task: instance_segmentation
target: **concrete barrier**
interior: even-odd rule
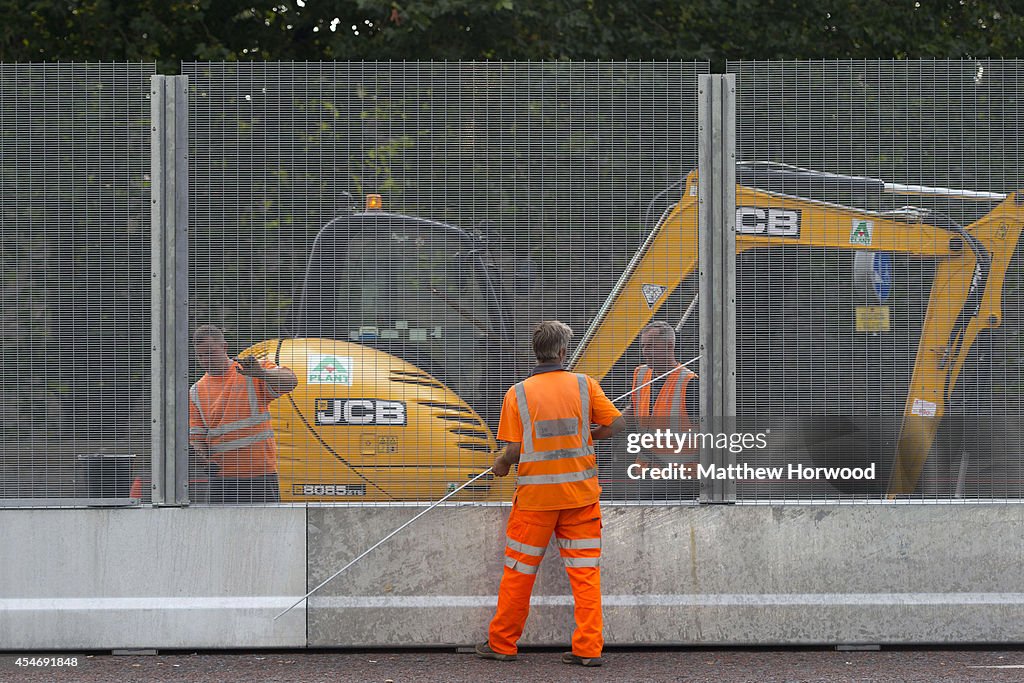
[[[782,506],[606,506],[602,576],[607,644],[675,644],[712,645],[1024,642],[1024,574],[1019,570],[1024,544],[1024,507],[1016,504],[853,504]],[[309,605],[309,645],[317,646],[463,645],[482,640],[496,602],[508,508],[449,508],[428,515],[323,589]],[[315,586],[357,554],[416,513],[417,509],[310,509],[310,587]],[[539,573],[523,645],[566,645],[573,629],[570,590],[556,548],[551,546]]]
[[[0,649],[18,650],[59,649],[298,647],[306,645],[304,609],[298,608],[275,622],[272,617],[304,593],[306,565],[305,510],[298,508],[188,508],[3,510],[0,531],[3,560],[0,567]]]
[[[0,533],[5,560],[0,565],[0,650],[175,648],[456,646],[481,641],[494,608],[501,573],[507,506],[461,506],[441,508],[419,520],[277,622],[272,617],[415,514],[421,507],[309,507],[248,508],[4,510]],[[738,645],[984,643],[1024,643],[1024,506],[1017,504],[882,504],[831,505],[605,506],[605,538],[602,568],[607,644]],[[557,552],[551,546],[539,575],[523,645],[566,645],[573,629],[570,590]]]

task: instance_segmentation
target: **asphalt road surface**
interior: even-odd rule
[[[243,682],[336,683],[346,681],[393,683],[436,681],[486,683],[504,681],[527,682],[621,681],[796,682],[851,682],[1024,681],[1024,649],[943,648],[939,649],[884,649],[877,651],[840,651],[830,648],[806,649],[744,649],[728,648],[607,650],[602,668],[586,668],[561,664],[559,650],[526,650],[516,662],[494,662],[449,650],[200,652],[161,652],[149,655],[114,655],[107,653],[0,653],[0,681],[165,682]]]

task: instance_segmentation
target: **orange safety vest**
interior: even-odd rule
[[[692,431],[692,425],[689,418],[686,405],[686,391],[690,380],[697,375],[684,368],[682,372],[673,372],[666,377],[665,382],[652,407],[651,402],[652,385],[648,384],[653,378],[653,371],[648,365],[640,365],[634,370],[632,399],[633,413],[642,428],[653,429],[669,429],[678,434],[682,434]],[[677,452],[673,449],[651,449],[650,452],[659,455],[691,455],[698,452],[700,448],[690,447]]]
[[[528,510],[547,510],[576,508],[598,502],[601,490],[597,480],[598,469],[590,430],[591,414],[591,396],[586,375],[558,371],[537,374],[513,386],[523,432],[518,473],[517,505]]]
[[[268,405],[277,396],[265,382],[255,380],[238,372],[239,364],[233,363],[231,368],[222,376],[205,375],[190,388],[190,440],[200,439],[208,445],[211,459],[219,466],[219,476],[233,478],[251,478],[276,473],[277,453]],[[263,362],[265,368],[277,367],[271,363]]]

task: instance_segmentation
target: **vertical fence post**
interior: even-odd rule
[[[158,76],[151,77],[152,225],[152,474],[152,500],[154,505],[182,505],[188,503],[188,257],[188,137],[187,76]]]
[[[737,429],[735,418],[735,202],[735,75],[700,75],[698,82],[698,115],[699,137],[698,167],[698,271],[700,309],[700,431],[718,433]],[[734,479],[701,478],[701,502],[733,502],[736,496]],[[701,464],[706,467],[711,464],[722,468],[734,463],[736,457],[727,450],[702,447]]]
[[[721,87],[721,120],[722,131],[719,155],[721,162],[721,192],[722,218],[720,222],[722,308],[718,331],[721,341],[722,366],[721,370],[722,408],[728,429],[737,430],[745,427],[738,423],[736,409],[736,164],[736,78],[734,74],[719,75]],[[726,479],[722,492],[723,502],[736,502],[736,483],[734,479]],[[731,450],[727,453],[730,464],[735,464],[736,456]]]

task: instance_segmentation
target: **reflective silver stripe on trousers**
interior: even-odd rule
[[[197,389],[198,382],[190,386],[189,395],[190,399],[196,407],[200,415],[202,421],[207,427],[209,423],[205,416],[199,400],[198,387]]]
[[[564,564],[568,568],[595,567],[600,567],[600,557],[587,557],[583,558],[579,557],[563,557]]]
[[[579,430],[579,421],[575,418],[560,418],[562,419],[539,420],[536,425],[537,436],[545,438],[574,435],[578,434]]]
[[[590,468],[585,470],[558,474],[519,476],[517,481],[521,485],[558,484],[585,480],[597,476],[597,468]]]
[[[546,548],[530,545],[516,541],[510,537],[507,537],[507,545],[510,549],[529,555],[541,557],[545,554]]]
[[[215,454],[238,449],[273,438],[273,429],[268,429],[254,435],[243,438],[212,445],[210,449],[210,454]]]
[[[543,451],[530,453],[525,455],[521,455],[520,462],[532,462],[561,459],[565,458],[584,457],[588,455],[594,455],[595,451],[593,446],[586,446],[581,448],[561,449],[557,449],[549,451]]]
[[[207,436],[209,431],[206,427],[190,427],[189,434],[192,435]]]
[[[536,574],[539,565],[531,565],[507,556],[504,561],[505,566],[515,571],[525,574]]]
[[[520,382],[515,385],[515,390],[523,431],[522,455],[531,454],[534,450],[533,446],[532,423],[527,404],[524,383]]]
[[[271,417],[269,412],[264,412],[256,415],[210,429],[209,432],[210,437],[216,437],[230,432],[257,425],[270,421]]]
[[[560,538],[556,537],[556,541],[559,548],[566,549],[588,549],[601,548],[601,538],[569,539]]]

